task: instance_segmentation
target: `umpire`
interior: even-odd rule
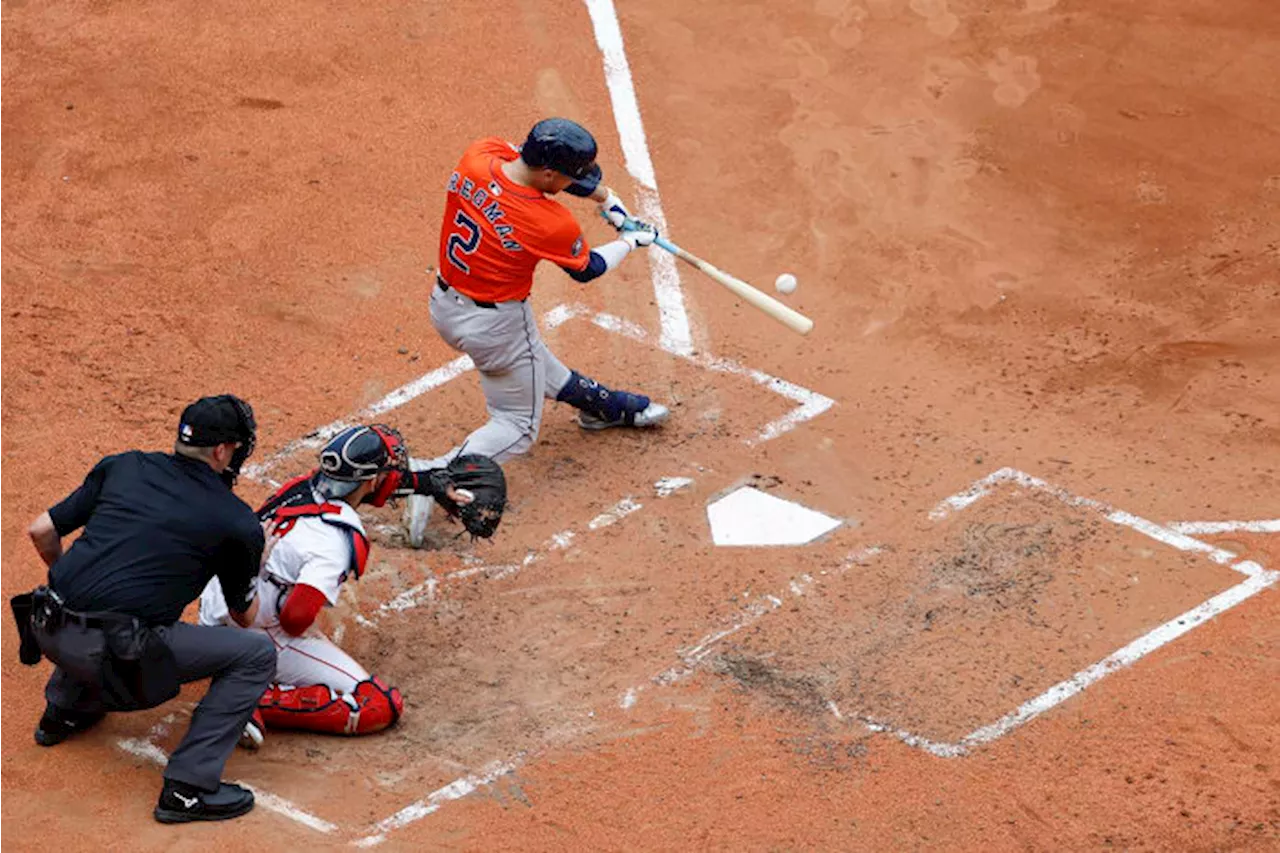
[[[56,665],[45,691],[47,706],[35,732],[36,743],[49,747],[96,724],[109,712],[151,708],[177,695],[180,684],[211,677],[209,690],[192,714],[189,730],[169,759],[154,818],[166,823],[235,818],[253,809],[254,795],[243,787],[221,781],[221,772],[276,668],[276,653],[266,635],[225,627],[203,627],[181,622],[182,613],[215,574],[220,579],[233,619],[247,627],[256,615],[255,583],[264,549],[264,534],[252,510],[230,491],[241,466],[254,448],[256,428],[251,408],[236,396],[224,395],[200,399],[183,410],[173,455],[130,451],[101,459],[77,490],[34,520],[28,533],[49,570],[48,585],[12,602],[23,639],[23,662],[38,661],[40,652]],[[63,554],[62,538],[82,526],[85,532]]]

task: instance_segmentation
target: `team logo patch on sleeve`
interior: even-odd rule
[[[580,235],[572,245],[571,251],[572,257],[578,257],[581,253],[584,247],[584,238]]]

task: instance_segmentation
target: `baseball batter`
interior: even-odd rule
[[[262,697],[240,743],[254,749],[262,743],[265,727],[289,728],[340,734],[361,734],[378,731],[395,723],[404,708],[400,692],[369,672],[313,626],[321,608],[335,604],[343,582],[362,575],[371,549],[356,506],[383,506],[388,499],[414,493],[429,494],[459,512],[474,535],[492,535],[505,505],[505,481],[497,464],[467,456],[459,459],[457,477],[468,489],[455,488],[453,468],[412,474],[401,435],[386,425],[349,427],[333,438],[321,451],[319,470],[286,483],[260,508],[258,515],[268,526],[270,552],[257,579],[258,611],[250,629],[264,633],[274,644],[277,656],[275,681]],[[201,595],[200,624],[231,625],[221,587],[215,577]],[[486,504],[490,511],[479,518],[460,510]]]
[[[500,462],[527,451],[538,437],[546,397],[577,407],[580,427],[597,431],[616,426],[649,427],[667,419],[668,409],[645,396],[609,388],[563,365],[542,341],[529,301],[535,266],[544,259],[561,267],[578,282],[588,282],[615,268],[636,248],[653,244],[658,233],[651,225],[623,232],[621,227],[630,214],[616,194],[601,183],[602,171],[596,163],[597,143],[586,129],[568,119],[552,118],[537,122],[520,148],[498,138],[484,138],[467,148],[447,183],[447,201],[440,235],[438,272],[429,307],[433,325],[449,346],[470,356],[477,366],[490,419],[445,456],[419,465],[434,467],[460,453],[477,453]],[[588,246],[580,225],[569,210],[552,197],[561,192],[598,201],[608,221],[620,230],[620,238],[595,249]],[[431,506],[429,498],[410,498],[408,519],[411,544],[420,545]]]

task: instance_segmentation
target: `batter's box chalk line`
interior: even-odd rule
[[[1157,627],[1106,657],[1047,689],[994,722],[970,732],[955,743],[936,743],[878,721],[863,721],[875,730],[890,732],[905,742],[942,757],[963,756],[974,748],[994,741],[1074,696],[1113,672],[1125,668],[1212,618],[1250,598],[1280,580],[1280,572],[1264,570],[1257,562],[1239,559],[1232,553],[1196,539],[1172,527],[1158,524],[1092,499],[1077,496],[1032,475],[1010,468],[1002,468],[973,484],[967,489],[940,502],[929,515],[936,521],[966,508],[1004,484],[1051,495],[1067,505],[1095,512],[1113,524],[1128,528],[1176,550],[1201,554],[1216,564],[1226,566],[1244,576],[1244,580]]]
[[[654,346],[707,371],[743,377],[769,391],[795,403],[795,408],[763,426],[757,434],[745,440],[747,445],[756,445],[779,437],[832,408],[836,402],[827,396],[758,370],[746,367],[732,360],[669,349],[654,341],[645,329],[632,322],[607,313],[596,313],[581,304],[561,304],[546,312],[543,319],[544,329],[554,329],[571,320],[585,319],[604,330],[646,345]],[[280,485],[271,475],[280,463],[300,451],[317,448],[347,427],[371,420],[402,406],[474,369],[472,360],[465,354],[392,391],[379,400],[347,417],[319,427],[306,435],[290,442],[258,463],[247,465],[243,473],[248,478],[274,486]]]
[[[481,576],[491,581],[509,577],[544,558],[550,552],[567,549],[581,532],[594,531],[610,525],[643,507],[629,495],[586,524],[586,531],[566,530],[556,534],[538,551],[532,551],[517,563],[492,566],[479,564],[439,577],[430,577],[384,603],[371,615],[355,614],[354,621],[365,627],[374,627],[382,617],[434,602],[440,584]],[[246,467],[245,475],[278,486],[271,474],[281,461],[304,449],[314,449],[345,428],[388,412],[448,383],[474,367],[469,357],[462,356],[395,390],[358,413],[318,428],[291,442],[257,466]],[[764,425],[756,435],[744,441],[751,446],[777,438],[832,408],[834,400],[819,393],[727,359],[673,352],[669,353],[708,371],[744,377],[765,389],[797,404],[791,411]],[[607,313],[595,313],[583,305],[563,304],[550,309],[543,317],[544,328],[555,329],[574,319],[586,319],[602,329],[646,345],[655,345],[648,333],[639,325]],[[686,477],[665,477],[654,484],[659,497],[665,497],[687,487],[694,479]]]
[[[375,824],[369,834],[353,842],[356,847],[370,847],[379,845],[386,840],[386,834],[430,815],[449,802],[465,797],[482,787],[490,785],[512,772],[522,763],[524,755],[520,754],[506,761],[494,762],[477,772],[457,779],[442,787]]]
[[[1267,520],[1239,521],[1193,521],[1171,522],[1166,526],[1170,529],[1180,533],[1194,535],[1216,535],[1232,533],[1269,534],[1280,533],[1280,519],[1269,519]]]
[[[461,356],[396,389],[356,413],[320,427],[286,445],[260,463],[246,467],[244,476],[278,487],[279,481],[272,476],[279,463],[299,452],[317,448],[347,427],[376,418],[444,385],[475,368],[469,356]],[[658,348],[708,371],[744,377],[765,389],[797,404],[791,411],[764,425],[756,435],[744,441],[751,446],[779,437],[832,408],[834,400],[819,393],[727,359],[668,350],[658,343]],[[355,615],[356,623],[372,628],[381,617],[434,601],[440,583],[457,581],[480,575],[492,580],[507,578],[543,558],[547,552],[567,549],[578,532],[571,529],[554,535],[541,551],[530,552],[519,563],[496,566],[471,566],[440,578],[430,577],[381,605],[373,616]],[[585,319],[604,330],[646,345],[655,345],[649,334],[639,325],[607,313],[596,313],[579,304],[561,304],[547,311],[542,321],[545,329],[555,329],[572,320]],[[642,507],[630,497],[626,497],[586,525],[591,532],[609,525]],[[691,484],[692,478],[668,477],[655,484],[661,498]]]
[[[608,313],[598,313],[581,304],[562,304],[551,309],[543,316],[543,328],[553,330],[572,320],[585,320],[606,331],[661,350],[705,370],[743,378],[796,404],[792,410],[763,426],[758,433],[744,441],[748,446],[770,441],[829,410],[835,401],[824,395],[734,361],[691,352],[689,346],[671,343],[665,334],[656,340],[640,325]],[[355,614],[354,621],[366,627],[375,627],[384,617],[435,601],[440,585],[476,577],[492,580],[507,578],[555,552],[568,549],[581,536],[609,527],[644,507],[634,496],[625,496],[577,529],[571,528],[553,535],[540,549],[530,552],[518,563],[493,566],[478,563],[440,577],[433,576],[390,599],[369,616]],[[286,445],[260,462],[246,467],[244,476],[276,487],[280,484],[272,475],[280,464],[300,451],[313,450],[349,426],[377,418],[404,405],[474,369],[470,357],[461,356],[396,389],[370,405],[346,417],[320,427]],[[380,823],[358,844],[370,846],[385,840],[386,833],[434,813],[443,804],[466,795],[506,773],[519,763],[519,759],[511,759],[474,774],[462,777]],[[336,825],[308,813],[280,798],[263,792],[263,805],[299,822],[324,832],[332,832]],[[665,477],[654,484],[657,498],[667,497],[693,484],[693,477]],[[147,753],[152,760],[165,761],[164,753],[151,739],[122,742],[121,747],[136,754]]]
[[[320,833],[331,834],[338,830],[338,826],[313,814],[285,799],[242,780],[232,781],[247,788],[253,793],[257,805]],[[124,738],[117,741],[118,748],[134,756],[161,766],[167,765],[169,756],[158,742],[169,734],[172,724],[182,717],[189,716],[189,708],[186,713],[178,712],[168,714],[141,738]]]
[[[1092,499],[1076,496],[1041,479],[1011,468],[1003,468],[973,483],[970,487],[941,501],[929,514],[935,522],[973,505],[1003,484],[1050,494],[1067,505],[1096,512],[1115,525],[1128,528],[1177,550],[1199,553],[1216,564],[1227,566],[1245,577],[1243,581],[1157,627],[1122,648],[1044,691],[994,722],[973,731],[952,744],[934,741],[888,723],[861,715],[842,713],[833,701],[827,705],[837,720],[856,719],[872,732],[891,734],[906,744],[947,759],[965,756],[974,748],[996,740],[1051,709],[1115,671],[1128,666],[1166,644],[1280,581],[1280,572],[1266,570],[1254,561],[1240,560],[1231,552],[1190,537],[1173,525],[1163,526]],[[675,683],[693,674],[719,643],[781,607],[789,599],[802,597],[821,579],[805,574],[791,580],[786,589],[754,598],[729,619],[727,625],[706,635],[697,644],[677,651],[678,664],[655,674],[649,682],[626,689],[617,704],[624,710],[634,707],[645,689]],[[866,564],[883,550],[878,546],[851,554],[831,575],[838,577],[854,566]],[[1272,532],[1261,527],[1268,522],[1249,522],[1255,532]],[[748,590],[743,597],[752,599]]]
[[[479,771],[456,779],[375,824],[370,833],[353,842],[356,846],[365,847],[375,846],[385,840],[386,833],[432,814],[447,803],[464,797],[512,772],[522,763],[525,754],[521,753],[505,761],[492,763]],[[190,715],[191,707],[168,714],[141,738],[123,738],[117,741],[118,748],[127,753],[163,767],[168,763],[168,755],[158,742],[169,735],[173,723]],[[341,827],[309,812],[288,800],[242,780],[233,780],[253,792],[256,804],[312,830],[329,835],[337,833]]]
[[[554,534],[537,550],[530,551],[519,563],[491,565],[478,558],[469,556],[463,558],[469,565],[465,568],[439,576],[432,576],[381,604],[371,616],[355,615],[353,620],[365,627],[375,627],[384,617],[434,603],[441,585],[474,578],[495,581],[511,577],[555,552],[568,550],[578,539],[580,534],[584,535],[612,526],[645,506],[632,496],[627,495],[583,525],[583,529],[569,528]],[[663,491],[664,480],[654,484],[657,497],[667,497],[672,493]],[[692,484],[693,479],[681,478]]]

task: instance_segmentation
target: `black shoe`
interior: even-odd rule
[[[222,782],[216,792],[208,792],[166,779],[154,813],[155,819],[162,823],[181,823],[197,821],[214,821],[236,818],[249,812],[254,807],[254,796],[252,792],[239,785]]]
[[[45,711],[34,733],[35,743],[46,747],[56,745],[72,735],[88,729],[95,725],[105,717],[105,713],[85,713],[62,709],[47,703]]]

